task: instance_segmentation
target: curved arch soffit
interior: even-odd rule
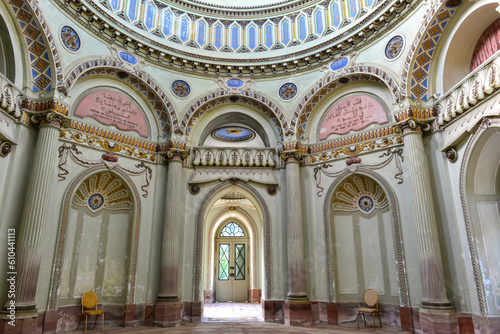
[[[244,90],[236,92],[229,90],[216,90],[201,98],[189,107],[185,113],[180,125],[182,133],[188,136],[197,120],[206,112],[216,107],[226,104],[239,104],[252,107],[260,111],[271,120],[281,140],[289,132],[288,121],[277,105],[267,97],[257,92],[250,90]]]
[[[474,277],[475,285],[480,311],[482,315],[486,315],[488,313],[485,299],[485,293],[482,281],[482,275],[480,261],[477,254],[476,249],[475,237],[469,211],[467,193],[467,173],[469,168],[471,155],[482,136],[481,135],[490,127],[495,127],[500,128],[500,119],[491,119],[485,118],[479,127],[470,138],[465,149],[460,170],[460,176],[459,180],[460,190],[460,195],[464,218],[469,250]]]
[[[409,97],[413,100],[422,100],[427,101],[430,97],[428,91],[429,87],[431,64],[438,44],[448,23],[457,9],[445,7],[446,0],[434,1],[425,16],[406,58],[403,68],[400,96],[402,100]]]
[[[135,70],[131,71],[124,67],[124,63],[119,61],[107,58],[100,58],[82,62],[74,67],[64,80],[64,84],[58,88],[61,93],[68,95],[71,89],[81,78],[93,75],[105,75],[112,76],[134,89],[148,101],[152,109],[156,111],[161,124],[161,128],[165,137],[170,135],[172,126],[176,134],[179,130],[177,116],[173,106],[165,93],[156,82],[143,72]],[[119,72],[124,72],[128,75],[121,79],[117,74]],[[154,98],[149,98],[150,92]]]
[[[194,271],[193,301],[200,301],[202,261],[203,237],[203,230],[204,226],[203,222],[206,210],[209,209],[209,204],[215,194],[224,189],[236,185],[250,192],[257,201],[262,211],[263,219],[265,263],[266,299],[271,299],[271,293],[272,284],[271,277],[271,267],[270,244],[271,235],[270,216],[265,200],[255,188],[245,182],[238,180],[228,180],[218,184],[210,190],[201,203],[196,216],[196,231],[195,248]]]
[[[331,211],[331,206],[333,195],[341,183],[349,176],[357,174],[363,175],[373,179],[376,183],[380,185],[386,194],[389,200],[392,219],[395,252],[397,259],[397,264],[398,278],[400,293],[400,305],[406,307],[410,307],[409,295],[404,255],[398,205],[395,194],[390,186],[383,177],[371,170],[361,167],[354,173],[347,171],[338,176],[330,187],[326,195],[323,210],[325,234],[326,250],[328,273],[328,278],[329,298],[330,302],[335,302],[334,277],[331,250],[332,246],[330,238]]]
[[[60,60],[60,56],[53,36],[49,28],[36,0],[18,0],[16,1],[10,1],[6,5],[10,7],[19,25],[19,28],[22,33],[27,52],[29,53],[30,62],[29,67],[31,70],[31,88],[35,93],[42,91],[50,92],[55,85],[59,86],[63,80],[63,69]]]
[[[375,81],[381,83],[386,86],[392,94],[395,102],[401,102],[400,89],[396,80],[387,72],[380,68],[372,66],[355,65],[350,67],[338,74],[332,74],[319,81],[315,86],[308,91],[299,103],[293,115],[290,127],[299,139],[304,140],[306,135],[307,122],[319,102],[337,88],[348,83],[341,80],[347,79],[351,82],[363,80],[368,81]]]
[[[140,196],[138,191],[130,177],[118,167],[111,170],[107,168],[104,163],[90,168],[82,172],[73,179],[69,185],[63,197],[62,211],[59,225],[58,236],[58,240],[56,253],[52,275],[48,309],[53,310],[57,309],[58,292],[62,273],[63,259],[66,236],[66,231],[70,207],[76,191],[85,179],[100,172],[105,171],[118,175],[128,187],[132,194],[135,208],[135,216],[134,235],[132,247],[133,251],[130,268],[128,290],[127,303],[134,304],[135,291],[136,265],[139,231],[141,208]]]

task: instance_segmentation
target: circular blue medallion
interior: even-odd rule
[[[228,126],[226,127],[218,128],[212,132],[212,137],[218,140],[226,142],[240,142],[249,141],[255,138],[255,131],[239,126]]]
[[[279,90],[279,95],[281,99],[286,100],[291,100],[296,96],[298,91],[297,86],[293,83],[287,83],[283,85],[282,85]]]
[[[391,60],[396,58],[399,56],[403,49],[404,42],[403,37],[398,35],[394,37],[387,43],[385,53],[386,57]]]
[[[134,65],[138,63],[138,59],[134,56],[127,52],[122,51],[120,52],[119,53],[119,57],[123,60],[133,65]]]
[[[372,209],[374,205],[374,204],[373,200],[369,197],[368,196],[364,196],[359,199],[358,204],[361,210],[365,212],[370,212]]]
[[[102,195],[97,193],[95,194],[94,194],[89,197],[88,204],[93,211],[94,209],[94,211],[100,208],[104,203],[104,199]]]
[[[181,80],[177,80],[172,83],[172,90],[176,96],[183,98],[188,96],[190,92],[190,87],[187,82]]]
[[[72,51],[78,51],[81,45],[79,36],[78,35],[74,29],[68,26],[63,26],[61,30],[60,36],[64,46],[69,50]]]
[[[244,83],[243,80],[237,79],[230,79],[226,81],[226,86],[230,88],[237,88],[242,87]]]

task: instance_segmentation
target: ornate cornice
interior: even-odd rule
[[[121,44],[129,50],[133,51],[147,60],[160,66],[204,76],[236,75],[245,76],[259,75],[276,76],[289,75],[289,71],[301,71],[310,70],[320,66],[342,53],[366,46],[364,42],[368,36],[377,35],[399,23],[402,16],[406,16],[415,8],[419,6],[419,2],[414,0],[388,1],[381,2],[380,9],[369,14],[364,15],[350,29],[342,30],[342,34],[333,34],[329,33],[322,37],[325,41],[321,43],[311,43],[315,45],[297,52],[262,58],[245,58],[249,53],[238,54],[238,59],[221,56],[228,53],[220,52],[213,52],[214,56],[206,56],[196,52],[183,51],[174,43],[162,43],[159,38],[140,35],[115,19],[99,6],[92,3],[84,6],[79,0],[55,0],[60,6],[72,16],[84,22],[86,26],[93,30],[97,37],[105,40],[109,43]]]

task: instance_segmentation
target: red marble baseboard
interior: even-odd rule
[[[264,300],[262,297],[261,301],[262,309],[262,314],[264,321],[268,322],[279,323],[284,323],[284,301],[280,300]]]
[[[38,334],[38,317],[32,317],[30,318],[26,318],[22,319],[20,318],[16,318],[14,326],[10,325],[8,321],[4,319],[0,319],[0,333],[9,334]]]
[[[261,299],[262,295],[262,290],[260,289],[250,289],[250,302],[253,303],[259,303]]]
[[[133,325],[135,321],[136,305],[134,304],[129,304],[125,306],[124,321],[124,325],[125,327],[129,326],[133,326]]]
[[[182,318],[183,323],[184,322],[193,323],[197,323],[201,322],[201,318],[203,310],[203,304],[201,301],[197,301],[191,302],[192,301],[187,301],[183,303]]]
[[[43,322],[43,333],[52,334],[57,333],[57,328],[59,316],[59,310],[50,310],[45,312]]]
[[[471,315],[469,314],[458,314],[458,319],[459,333],[462,334],[473,334],[475,333],[473,319]]]
[[[425,334],[458,333],[459,331],[457,316],[455,312],[420,309],[420,324],[422,333]]]
[[[285,325],[294,326],[310,326],[312,323],[311,306],[311,302],[295,302],[285,301],[284,305],[285,317]]]
[[[181,323],[182,305],[180,302],[156,302],[154,306],[153,318],[153,322],[154,326],[161,327],[174,327]]]
[[[404,331],[412,331],[414,330],[413,321],[412,308],[410,307],[406,307],[400,306],[399,309],[400,314],[401,330]]]

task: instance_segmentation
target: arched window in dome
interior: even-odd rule
[[[493,55],[500,49],[500,19],[497,19],[489,26],[484,30],[479,39],[474,50],[471,62],[470,69],[471,73],[473,71]]]
[[[222,237],[245,237],[245,234],[243,230],[238,224],[234,222],[229,222],[231,223],[226,224],[222,229],[219,236]]]

